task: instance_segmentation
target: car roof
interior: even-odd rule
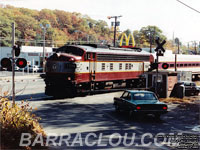
[[[136,93],[154,93],[150,91],[140,90],[124,90],[127,91],[133,94]]]

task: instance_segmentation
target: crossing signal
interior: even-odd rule
[[[149,71],[154,71],[152,70],[158,69],[158,63],[151,63],[150,66]]]
[[[13,46],[14,51],[15,49],[15,55],[17,58],[20,54],[20,52],[21,50],[19,45],[14,45],[16,46]]]
[[[1,66],[4,68],[11,68],[11,60],[8,58],[3,58],[1,61]]]
[[[16,65],[20,68],[22,68],[26,67],[27,63],[26,59],[22,58],[18,58],[16,62]]]
[[[162,65],[163,70],[164,69],[168,69],[169,65],[170,64],[164,63]]]

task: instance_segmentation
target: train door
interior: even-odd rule
[[[94,90],[95,89],[95,85],[94,81],[95,83],[95,78],[96,64],[96,57],[95,53],[89,53],[90,58],[89,61],[89,68],[90,80],[89,78],[91,86],[91,90]]]

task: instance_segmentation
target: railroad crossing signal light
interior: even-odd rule
[[[24,68],[27,64],[27,63],[26,59],[22,58],[18,58],[16,62],[16,65],[20,68]]]
[[[170,64],[164,63],[162,65],[163,70],[164,69],[168,69],[169,65]]]
[[[158,63],[151,63],[150,66],[149,71],[154,71],[152,70],[158,69]]]
[[[10,68],[11,66],[11,60],[8,58],[3,58],[1,61],[1,66],[4,68]]]
[[[15,55],[17,58],[20,54],[20,46],[19,45],[15,45],[16,46],[13,46],[14,51],[15,49]]]

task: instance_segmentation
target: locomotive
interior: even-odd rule
[[[142,51],[138,48],[119,48],[93,44],[87,44],[83,45],[66,45],[57,49],[55,53],[47,59],[45,68],[46,72],[45,83],[46,85],[45,90],[45,94],[57,97],[64,96],[74,96],[78,93],[87,92],[98,90],[122,87],[133,87],[138,85],[139,76],[149,69],[150,64],[154,62],[154,58],[152,54]]]

